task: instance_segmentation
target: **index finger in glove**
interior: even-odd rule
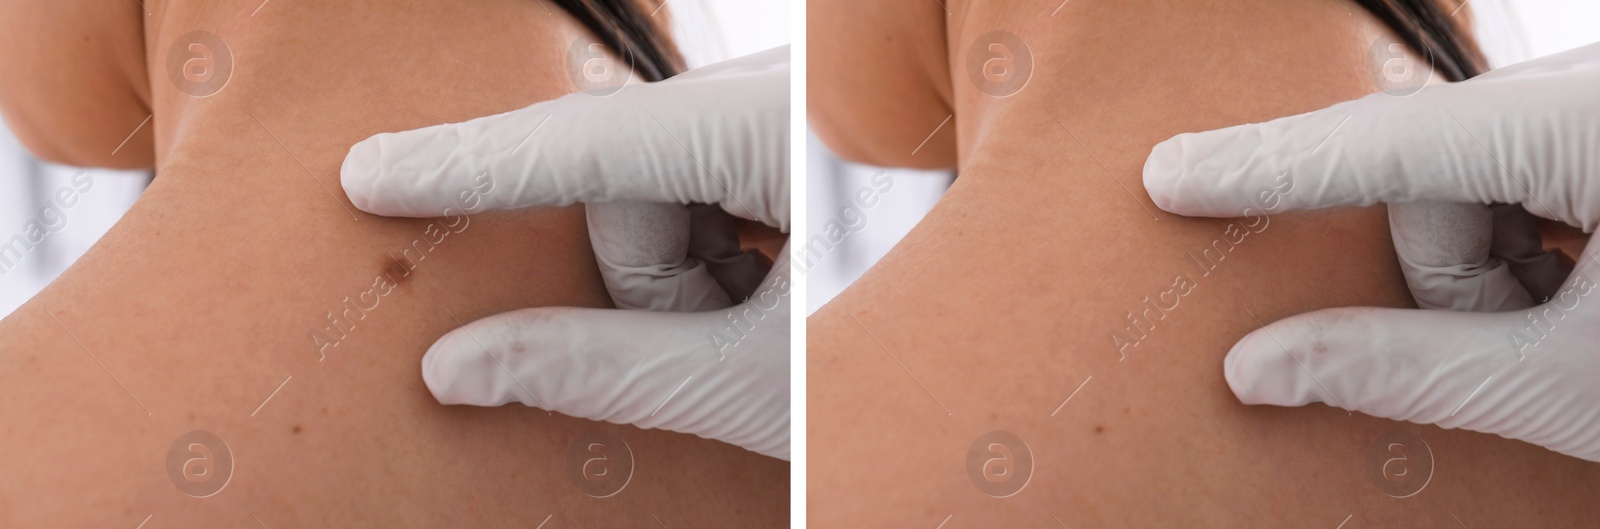
[[[603,99],[579,92],[502,114],[408,131],[375,135],[352,146],[341,169],[341,183],[354,204],[365,211],[388,216],[431,217],[456,204],[458,193],[485,180],[491,184],[473,210],[522,208],[620,200],[720,204],[731,213],[788,228],[788,85],[787,50],[781,48],[694,71],[663,82],[635,86]]]

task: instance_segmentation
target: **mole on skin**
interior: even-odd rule
[[[382,274],[388,278],[390,282],[397,286],[404,284],[409,278],[410,270],[405,267],[403,263],[389,255],[387,263],[384,267]]]

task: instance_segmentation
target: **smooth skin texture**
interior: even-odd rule
[[[1298,409],[1241,406],[1224,383],[1222,358],[1236,340],[1267,322],[1313,309],[1350,305],[1411,307],[1381,208],[1283,214],[1244,237],[1204,276],[1191,259],[1220,240],[1235,241],[1244,219],[1188,219],[1160,212],[1141,189],[1140,170],[1153,145],[1173,135],[1300,113],[1373,92],[1366,56],[1382,25],[1353,4],[1314,0],[947,3],[873,11],[839,0],[814,0],[808,5],[813,87],[842,83],[853,88],[813,88],[810,108],[814,124],[858,119],[852,127],[817,126],[826,142],[865,162],[921,166],[918,157],[959,160],[960,178],[925,220],[861,280],[809,319],[808,520],[819,527],[914,525],[947,527],[1374,526],[1591,526],[1600,466],[1494,436],[1383,420],[1317,406]],[[984,95],[966,77],[967,52],[979,36],[997,28],[1020,36],[1034,54],[1034,76],[1022,91],[1003,100]],[[1027,487],[1003,500],[981,493],[967,475],[966,452],[981,435],[994,429],[1013,432],[1028,444],[1035,460]],[[1383,494],[1370,477],[1373,443],[1392,430],[1420,435],[1434,456],[1431,478],[1419,494],[1400,499]],[[1178,274],[1188,274],[1192,289],[1135,345],[1119,351],[1111,333],[1132,339],[1125,315],[1169,290]],[[943,103],[895,109],[922,120],[877,121],[851,114],[864,99],[936,100],[952,93]],[[856,80],[819,75],[824,69],[900,80],[879,91]],[[925,83],[930,56],[943,59],[946,71]],[[911,154],[953,108],[953,120]],[[929,38],[928,23],[945,31]]]
[[[475,215],[455,232],[445,219],[387,219],[356,211],[340,192],[338,166],[350,145],[371,135],[507,111],[574,90],[562,67],[567,48],[583,30],[554,6],[523,0],[473,2],[148,2],[105,6],[98,2],[26,2],[0,21],[0,34],[24,43],[2,53],[5,115],[27,145],[52,158],[79,163],[136,167],[154,162],[160,176],[130,212],[80,261],[0,327],[0,527],[136,527],[239,526],[300,527],[581,526],[768,527],[787,521],[787,464],[725,444],[683,435],[580,420],[520,406],[489,409],[439,406],[419,377],[420,358],[433,341],[466,321],[531,306],[609,307],[578,207]],[[222,92],[202,100],[178,92],[166,76],[166,53],[177,37],[197,28],[217,33],[231,48],[237,69]],[[215,496],[199,499],[181,493],[167,477],[166,454],[179,434],[208,430],[227,443],[236,461],[230,483]],[[582,494],[568,477],[568,449],[580,435],[597,430],[614,432],[629,444],[635,463],[631,481],[619,494],[601,500]],[[325,315],[371,288],[381,276],[397,284],[334,346],[319,350],[311,333],[327,332]],[[438,241],[414,267],[394,264],[417,240]],[[58,64],[48,75],[78,77],[30,84],[36,64]],[[151,112],[155,117],[113,155],[109,153]],[[85,15],[103,9],[119,10],[119,17]]]

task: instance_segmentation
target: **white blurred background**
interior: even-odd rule
[[[4,317],[29,299],[62,272],[106,232],[136,200],[153,176],[149,173],[89,169],[94,185],[75,206],[64,211],[66,222],[60,231],[48,236],[22,259],[0,263],[0,317]],[[785,0],[672,0],[668,6],[673,18],[675,38],[692,67],[773,48],[789,43],[789,7]],[[24,231],[26,222],[39,218],[49,194],[65,186],[80,169],[37,161],[25,150],[0,122],[0,243]],[[0,79],[0,82],[27,82],[23,79]]]
[[[845,238],[842,243],[812,265],[804,274],[807,279],[807,315],[820,308],[872,266],[928,212],[953,180],[955,174],[891,169],[885,173],[894,180],[894,188],[880,198],[880,203],[865,214],[866,226]],[[1600,0],[1470,0],[1477,35],[1493,66],[1502,66],[1600,41]],[[806,226],[811,237],[822,232],[827,222],[844,221],[841,211],[854,191],[867,186],[870,179],[882,169],[843,162],[831,154],[814,136],[808,137]],[[793,251],[799,253],[800,240]]]

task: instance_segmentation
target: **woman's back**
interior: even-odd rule
[[[1140,170],[1151,146],[1172,135],[1307,111],[1374,91],[1367,73],[1368,47],[1382,34],[1381,26],[1355,4],[1307,1],[953,3],[894,13],[913,33],[901,32],[889,18],[857,20],[835,2],[812,0],[811,30],[884,42],[883,32],[897,35],[893,46],[871,48],[843,39],[836,50],[810,50],[813,120],[836,145],[875,135],[905,144],[901,151],[856,145],[854,155],[916,166],[960,159],[961,177],[926,219],[867,275],[809,320],[810,521],[826,526],[873,526],[908,518],[930,527],[1050,526],[1083,527],[1392,526],[1502,526],[1575,527],[1592,526],[1600,467],[1500,437],[1374,419],[1320,406],[1303,409],[1244,407],[1231,395],[1222,376],[1222,357],[1235,340],[1266,322],[1319,307],[1410,304],[1395,262],[1381,208],[1221,220],[1185,219],[1159,212],[1141,189]],[[933,80],[893,101],[943,100],[949,105],[891,109],[922,128],[889,131],[860,128],[832,111],[878,95],[836,85],[819,71],[851,71],[853,62],[889,71],[885,77]],[[1032,73],[1025,86],[985,84],[983,52],[1022,57],[1018,41],[1030,50]],[[945,59],[935,76],[905,73],[928,64],[921,52]],[[1294,193],[1293,174],[1261,198],[1270,211],[1274,193]],[[849,50],[916,50],[892,59]],[[892,26],[879,32],[838,30],[851,24]],[[920,40],[904,38],[931,25],[945,29]]]
[[[401,130],[505,111],[574,90],[565,70],[567,51],[584,30],[552,4],[528,0],[495,0],[464,5],[446,2],[147,2],[117,22],[140,26],[148,60],[127,68],[149,76],[129,83],[131,101],[147,98],[152,117],[106,162],[153,157],[159,176],[129,214],[72,269],[0,325],[0,469],[0,526],[139,525],[180,528],[207,522],[293,526],[440,526],[464,522],[487,526],[597,526],[642,525],[743,527],[781,524],[787,517],[787,464],[726,445],[688,436],[578,420],[520,406],[492,409],[437,406],[419,379],[419,358],[434,339],[465,322],[522,306],[608,306],[587,241],[581,208],[470,215],[441,211],[442,219],[385,219],[356,211],[340,191],[338,168],[348,146],[374,133]],[[225,86],[207,97],[169,72],[169,51],[221,54],[216,44],[190,32],[216,34],[229,50],[233,68]],[[185,473],[182,436],[191,430],[214,433],[234,460],[222,490],[202,499],[217,482]],[[54,97],[108,106],[101,87]],[[38,126],[49,136],[82,138],[67,120]],[[590,452],[586,433],[613,432],[627,447],[608,437]],[[583,481],[598,472],[596,465],[613,465],[615,480]],[[493,174],[468,193],[494,193]]]

